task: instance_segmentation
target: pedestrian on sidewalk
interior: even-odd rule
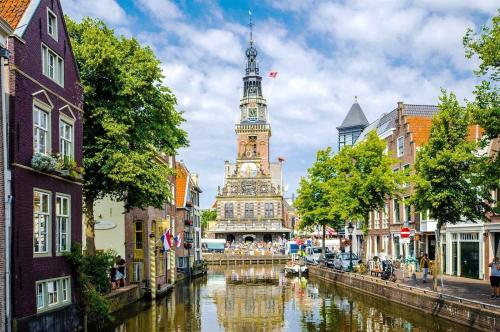
[[[429,272],[430,261],[428,257],[428,255],[427,253],[421,258],[420,263],[421,268],[422,266],[423,272],[423,283],[426,283],[427,281],[427,276]]]
[[[492,262],[488,265],[491,268],[490,273],[490,284],[492,288],[492,293],[490,297],[490,298],[494,299],[496,296],[496,299],[500,299],[500,261],[499,257],[495,257]]]

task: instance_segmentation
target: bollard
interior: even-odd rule
[[[154,233],[151,233],[149,237],[150,237],[149,244],[149,249],[150,271],[150,284],[151,298],[153,301],[156,297],[156,266],[155,241],[155,237]]]

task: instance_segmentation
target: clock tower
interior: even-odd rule
[[[262,78],[259,73],[258,52],[254,45],[251,29],[249,45],[245,52],[246,58],[245,72],[243,78],[243,94],[240,100],[238,121],[235,126],[237,145],[236,163],[225,162],[224,186],[220,187],[216,198],[217,214],[217,220],[209,226],[209,237],[225,239],[230,242],[246,242],[251,241],[264,242],[275,241],[284,236],[288,236],[291,231],[283,226],[283,190],[282,161],[270,162],[270,146],[271,128],[268,115],[267,102],[262,93]]]

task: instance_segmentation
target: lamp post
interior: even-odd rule
[[[350,258],[349,271],[353,272],[352,271],[353,269],[352,258],[352,234],[354,230],[354,226],[353,226],[352,222],[349,222],[347,229],[349,234],[350,246]]]

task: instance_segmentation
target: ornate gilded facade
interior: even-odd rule
[[[237,155],[235,163],[225,162],[224,183],[218,190],[218,194],[216,198],[217,220],[210,224],[209,236],[217,238],[223,238],[229,241],[275,241],[279,237],[288,236],[290,229],[283,227],[283,191],[282,160],[275,162],[270,162],[269,144],[271,133],[266,99],[262,96],[262,78],[259,73],[259,66],[257,60],[257,51],[251,40],[246,52],[247,62],[243,79],[244,87],[243,95],[240,101],[240,111],[239,120],[235,127],[237,142]]]

